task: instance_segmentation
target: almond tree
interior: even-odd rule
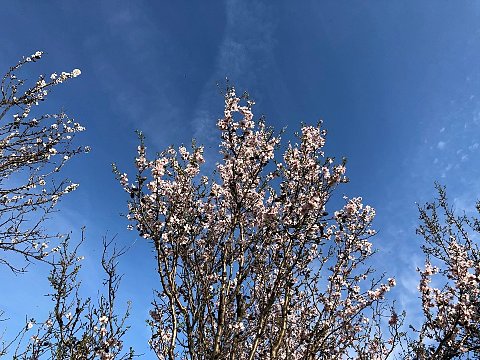
[[[445,189],[437,184],[437,188],[439,196],[437,200],[419,208],[421,224],[416,232],[425,238],[425,245],[423,249],[426,255],[426,261],[423,269],[418,269],[421,277],[419,288],[422,304],[424,318],[423,323],[419,329],[415,329],[418,337],[410,341],[407,357],[411,359],[432,360],[461,359],[480,359],[480,250],[478,246],[478,235],[480,231],[480,220],[463,215],[457,216],[449,205],[447,199]],[[476,208],[480,213],[480,202],[477,202]]]
[[[18,73],[26,66],[38,61],[42,58],[43,52],[38,51],[29,57],[25,57],[14,66],[3,76],[0,86],[0,256],[0,262],[16,272],[24,270],[24,266],[15,265],[11,255],[15,253],[23,257],[29,262],[33,260],[45,260],[49,252],[49,240],[58,235],[45,232],[42,225],[47,217],[54,209],[59,200],[67,193],[79,186],[67,180],[58,179],[56,175],[71,157],[88,149],[71,146],[75,134],[85,129],[63,112],[56,114],[46,114],[42,112],[39,105],[44,101],[52,88],[82,73],[77,68],[70,72],[54,73],[48,78],[42,75],[30,86]]]
[[[392,352],[399,340],[399,329],[402,319],[384,299],[385,295],[395,283],[394,279],[373,278],[373,269],[366,264],[374,252],[370,239],[376,232],[370,227],[376,211],[358,198],[343,198],[343,204],[335,209],[329,202],[337,186],[347,182],[345,161],[338,163],[323,153],[326,133],[320,126],[302,126],[297,143],[289,144],[279,158],[281,140],[262,120],[254,121],[252,111],[253,102],[247,96],[237,97],[233,88],[226,91],[224,117],[217,122],[221,137],[220,152],[222,159],[211,177],[204,176],[200,169],[204,162],[203,147],[192,144],[191,151],[182,146],[176,151],[172,146],[152,159],[148,159],[142,134],[135,163],[138,171],[132,182],[114,166],[118,179],[130,196],[128,216],[142,236],[152,242],[155,250],[160,287],[149,321],[152,328],[151,347],[159,359],[384,359]]]
[[[63,112],[56,114],[43,114],[38,107],[53,87],[80,75],[80,70],[51,74],[48,79],[42,75],[30,88],[18,74],[24,67],[40,60],[43,53],[38,51],[32,55],[24,58],[7,72],[0,84],[0,192],[0,262],[15,272],[25,271],[25,267],[19,267],[14,264],[12,254],[22,255],[28,263],[34,260],[46,261],[52,266],[49,278],[53,308],[42,323],[32,318],[26,321],[22,330],[15,336],[1,332],[0,355],[16,359],[93,359],[131,359],[134,355],[133,350],[124,351],[122,338],[128,329],[125,322],[129,314],[128,307],[123,317],[117,314],[115,301],[121,276],[117,275],[117,260],[124,253],[111,248],[111,242],[104,241],[103,254],[101,264],[106,276],[104,293],[98,296],[97,303],[90,298],[83,299],[80,293],[80,282],[77,277],[80,270],[82,257],[77,255],[78,245],[71,251],[68,239],[59,234],[51,234],[45,231],[42,225],[62,197],[79,186],[67,180],[58,180],[56,175],[72,156],[89,150],[85,148],[71,146],[75,135],[85,129]],[[50,244],[52,238],[63,241]]]

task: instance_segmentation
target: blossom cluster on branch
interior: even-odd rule
[[[78,185],[68,180],[58,179],[55,175],[75,155],[89,150],[88,147],[76,147],[71,144],[77,132],[83,132],[85,128],[62,112],[55,114],[46,114],[41,111],[40,103],[44,101],[52,88],[68,79],[77,77],[82,72],[77,68],[70,72],[53,73],[48,80],[43,74],[31,87],[18,73],[27,65],[42,59],[43,52],[37,51],[29,57],[25,57],[9,70],[3,77],[0,84],[0,247],[0,262],[8,266],[14,271],[22,271],[24,267],[15,265],[7,254],[17,253],[28,261],[33,259],[46,260],[47,256],[59,249],[49,241],[58,235],[45,233],[42,224],[50,212],[64,195],[76,189]]]

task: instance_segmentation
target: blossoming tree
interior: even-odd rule
[[[56,114],[44,114],[39,108],[40,103],[44,101],[52,88],[71,78],[75,78],[82,73],[77,68],[70,72],[54,73],[48,78],[42,76],[30,87],[18,74],[24,67],[41,59],[43,52],[38,51],[29,57],[25,57],[8,71],[3,77],[0,84],[0,258],[0,263],[9,266],[12,271],[21,271],[25,268],[14,263],[11,254],[17,253],[29,261],[34,259],[45,260],[50,251],[48,242],[55,236],[44,231],[42,224],[62,196],[75,189],[78,185],[66,180],[59,180],[55,175],[71,157],[88,149],[72,146],[72,141],[76,133],[83,131],[83,127],[70,118],[63,112]]]
[[[423,207],[419,207],[421,224],[417,231],[425,240],[424,251],[426,255],[426,261],[423,269],[418,269],[421,277],[419,287],[424,319],[419,329],[414,329],[418,336],[409,342],[409,350],[406,357],[410,359],[432,360],[455,359],[480,359],[480,250],[478,246],[478,235],[480,231],[480,220],[476,218],[471,218],[465,215],[457,216],[448,204],[445,189],[437,184],[437,188],[439,196],[437,201],[428,203]],[[480,213],[480,202],[477,202],[476,208]]]
[[[117,272],[117,259],[123,252],[112,248],[112,242],[104,241],[101,264],[105,275],[105,290],[95,299],[82,297],[80,293],[80,281],[76,278],[80,270],[82,257],[77,255],[78,245],[72,248],[69,244],[69,237],[47,233],[41,226],[62,196],[75,189],[77,185],[67,180],[58,180],[55,175],[73,155],[88,151],[88,147],[73,147],[72,142],[75,134],[85,129],[64,113],[54,114],[40,113],[37,107],[53,87],[69,79],[80,75],[80,70],[75,69],[71,72],[54,73],[48,79],[41,75],[32,87],[27,87],[24,80],[18,78],[18,72],[25,66],[41,59],[43,53],[38,51],[32,55],[24,58],[7,72],[0,85],[0,196],[0,263],[8,266],[0,268],[4,270],[9,268],[15,272],[22,272],[25,267],[18,267],[13,261],[12,255],[20,253],[29,263],[35,260],[48,262],[51,266],[49,281],[52,289],[49,295],[54,306],[48,314],[27,318],[24,327],[15,335],[0,329],[0,355],[18,360],[23,359],[133,359],[134,353],[132,349],[124,351],[122,339],[128,328],[124,322],[129,314],[128,306],[124,315],[118,315],[116,308],[116,295],[121,277]],[[49,249],[52,238],[64,238]],[[5,324],[2,310],[3,302],[0,306],[1,323]]]
[[[203,147],[193,144],[191,150],[169,148],[152,160],[147,157],[145,145],[141,133],[136,164],[138,171],[132,182],[114,166],[119,181],[130,195],[129,216],[141,235],[154,244],[160,286],[149,321],[152,328],[151,347],[159,359],[368,359],[385,358],[392,352],[400,337],[398,330],[402,319],[385,301],[385,295],[395,283],[394,279],[373,278],[374,270],[366,265],[373,252],[370,239],[376,232],[370,227],[376,212],[358,197],[344,200],[338,209],[328,203],[337,187],[346,182],[344,161],[337,163],[323,152],[326,132],[319,126],[302,126],[297,143],[287,145],[280,158],[281,140],[262,120],[254,122],[252,111],[253,102],[245,95],[239,98],[232,87],[226,92],[224,117],[217,122],[221,137],[220,152],[223,159],[217,164],[215,174],[209,177],[202,173]]]

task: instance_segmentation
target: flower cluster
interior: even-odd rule
[[[479,231],[480,220],[461,216],[456,216],[448,205],[446,197],[445,189],[437,185],[439,196],[438,203],[430,203],[420,209],[420,217],[422,223],[417,232],[424,237],[426,242],[424,248],[427,258],[423,269],[418,269],[420,276],[419,290],[423,308],[424,320],[420,329],[416,330],[418,338],[410,341],[410,356],[422,359],[442,359],[473,355],[478,357],[480,340],[480,253],[478,247],[473,240]]]
[[[0,234],[0,250],[13,251],[29,259],[45,259],[49,253],[44,246],[39,247],[35,244],[48,243],[53,236],[44,232],[42,228],[42,222],[64,195],[76,189],[78,185],[66,180],[58,179],[56,175],[71,158],[80,153],[87,152],[88,148],[72,146],[75,135],[86,129],[62,112],[58,114],[42,114],[39,104],[45,100],[50,90],[65,80],[79,76],[82,72],[76,68],[71,72],[64,72],[59,75],[54,74],[48,79],[42,75],[30,88],[18,74],[26,64],[38,61],[42,58],[44,52],[38,51],[30,56],[24,58],[9,70],[1,80],[2,94],[0,98],[0,119],[2,123],[0,131],[0,217],[4,225]],[[1,263],[8,265],[13,271],[22,271],[12,263],[0,258]],[[31,216],[34,210],[38,216]]]

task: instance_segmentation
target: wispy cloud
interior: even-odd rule
[[[159,50],[168,45],[172,40],[160,30],[148,9],[137,4],[122,2],[122,6],[115,6],[112,1],[103,2],[102,14],[109,35],[101,37],[92,34],[85,42],[84,46],[89,54],[95,54],[91,59],[92,67],[99,84],[105,90],[112,111],[120,122],[124,121],[129,128],[142,130],[162,128],[162,131],[149,131],[149,140],[159,144],[163,144],[172,138],[173,126],[158,126],[162,124],[172,124],[180,119],[181,109],[175,105],[169,92],[170,83],[168,77],[167,59]],[[104,47],[109,46],[110,38],[117,48],[104,51]],[[112,54],[116,54],[116,59],[111,58]],[[150,69],[156,69],[153,73]],[[156,46],[152,47],[153,42]]]
[[[221,114],[223,103],[219,92],[225,87],[225,79],[228,78],[239,90],[254,89],[260,89],[262,86],[261,82],[265,79],[264,74],[267,69],[274,68],[273,48],[275,44],[274,34],[275,22],[271,15],[271,9],[267,3],[262,1],[250,1],[228,0],[226,4],[226,25],[224,35],[217,54],[216,67],[205,84],[192,123],[194,137],[207,146],[211,144],[216,137],[216,131],[215,126],[217,117]],[[215,82],[219,84],[219,89],[214,87]]]

